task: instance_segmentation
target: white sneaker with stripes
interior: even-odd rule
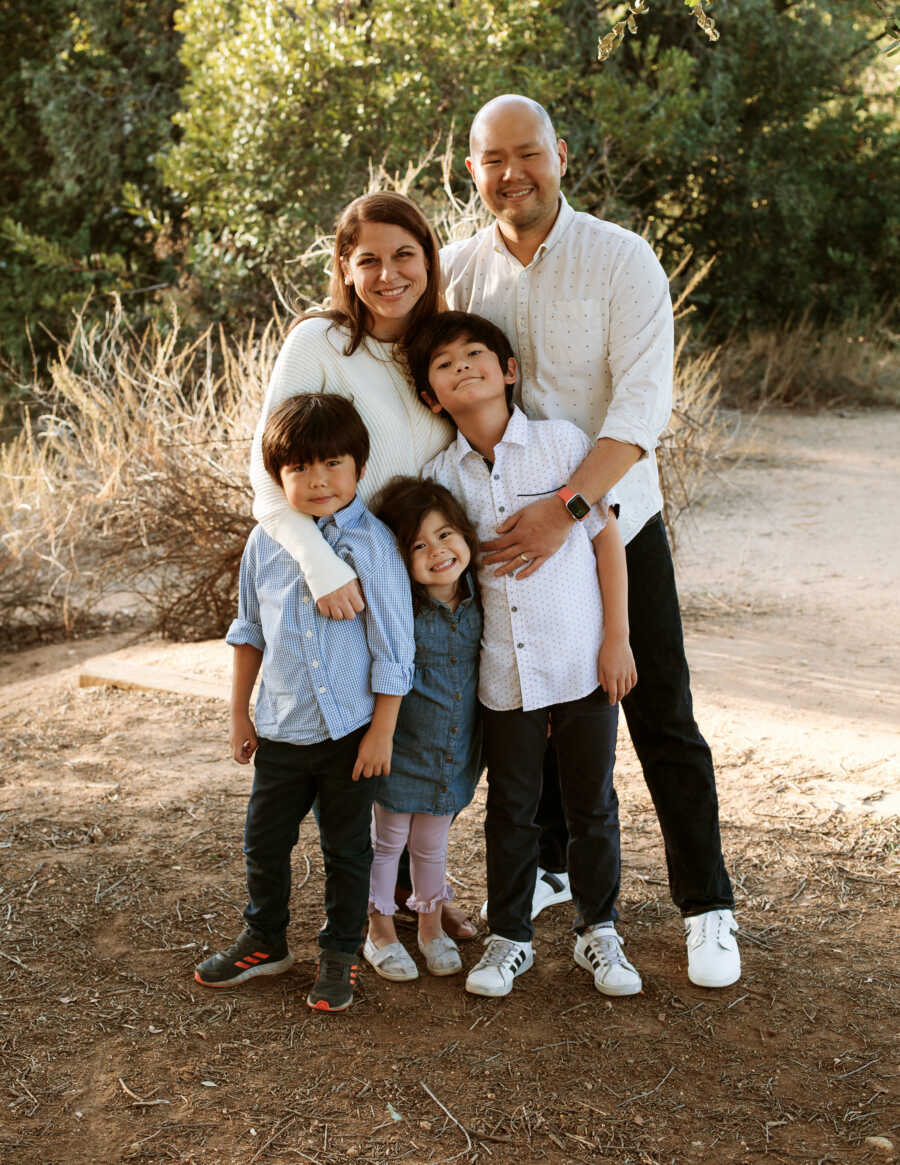
[[[503,997],[511,991],[514,979],[533,965],[533,947],[531,942],[519,942],[491,934],[485,940],[486,952],[468,974],[465,985],[467,991],[474,994],[491,997]]]
[[[622,938],[618,935],[613,922],[594,925],[578,936],[574,950],[574,961],[593,975],[595,988],[606,996],[626,996],[639,993],[643,987],[639,974],[623,953]]]

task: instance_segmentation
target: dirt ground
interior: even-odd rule
[[[390,985],[365,968],[356,1004],[341,1017],[310,1012],[305,1004],[321,917],[322,865],[313,824],[304,824],[296,853],[291,940],[298,962],[289,974],[214,993],[192,982],[193,964],[238,933],[243,899],[240,836],[249,772],[227,761],[225,705],[217,700],[77,685],[77,668],[89,658],[123,648],[126,658],[227,684],[228,650],[222,645],[126,645],[121,637],[44,647],[3,658],[0,702],[0,1146],[8,1160],[45,1165],[105,1163],[472,1162],[874,1162],[891,1160],[900,1141],[898,1042],[898,775],[900,576],[900,413],[734,418],[744,459],[707,481],[706,500],[680,526],[679,568],[697,712],[717,762],[724,846],[736,893],[744,975],[726,991],[701,990],[688,983],[680,921],[669,899],[659,829],[625,734],[618,767],[624,857],[621,934],[645,981],[641,996],[606,1000],[572,962],[566,907],[548,909],[537,922],[535,966],[502,1002],[466,995],[459,977]],[[451,834],[450,869],[460,902],[475,913],[484,895],[481,792]],[[467,967],[480,957],[477,940],[463,951]]]

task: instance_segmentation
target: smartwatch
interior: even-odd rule
[[[564,486],[555,493],[564,503],[569,513],[576,522],[582,522],[590,512],[591,506],[583,496]]]

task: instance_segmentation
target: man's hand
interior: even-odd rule
[[[598,656],[598,681],[607,694],[610,705],[616,704],[630,692],[637,682],[637,675],[635,663],[628,639],[614,636],[606,635]]]
[[[355,782],[361,777],[368,778],[389,774],[392,755],[393,731],[388,732],[372,725],[361,739],[355,764],[351,776]]]
[[[357,613],[362,612],[365,608],[365,603],[358,579],[352,579],[339,588],[321,597],[317,602],[317,609],[321,615],[337,620],[346,619],[353,619]]]
[[[258,737],[252,720],[247,712],[246,713],[232,714],[231,721],[230,740],[233,752],[233,759],[240,764],[248,764],[258,746]]]
[[[498,529],[498,537],[481,545],[487,553],[482,560],[485,565],[500,563],[500,567],[494,573],[499,576],[515,572],[518,579],[526,578],[532,574],[563,545],[575,523],[560,499],[555,497],[538,499],[509,517]]]

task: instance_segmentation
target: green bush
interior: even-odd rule
[[[719,337],[736,327],[765,327],[808,312],[813,322],[875,314],[895,285],[900,233],[900,136],[887,68],[879,89],[871,65],[883,41],[883,17],[867,0],[731,0],[713,7],[722,39],[710,44],[681,0],[656,0],[608,61],[597,64],[597,42],[623,13],[623,5],[574,0],[228,0],[91,0],[36,0],[27,6],[0,5],[0,164],[5,179],[0,205],[0,361],[29,364],[31,342],[44,364],[71,329],[71,313],[93,292],[89,315],[100,318],[117,292],[134,327],[153,319],[164,329],[173,301],[185,326],[197,335],[212,320],[243,333],[271,316],[272,278],[308,299],[321,294],[321,271],[296,262],[346,202],[368,186],[371,165],[401,171],[453,131],[455,159],[448,185],[464,202],[471,187],[463,165],[468,120],[483,101],[504,90],[531,93],[551,110],[573,158],[565,191],[577,207],[646,232],[671,270],[685,253],[717,260],[694,303]],[[444,177],[436,163],[418,174],[412,193],[427,209],[439,205]]]
[[[0,164],[4,178],[0,215],[0,348],[5,359],[21,365],[30,359],[26,322],[40,356],[49,356],[56,347],[47,330],[64,339],[71,329],[71,310],[80,308],[89,293],[124,293],[136,319],[153,303],[150,289],[177,279],[177,240],[180,205],[164,184],[158,168],[159,155],[174,136],[170,118],[178,103],[182,72],[174,23],[175,0],[33,0],[27,5],[0,4]],[[102,314],[109,301],[97,304]]]

